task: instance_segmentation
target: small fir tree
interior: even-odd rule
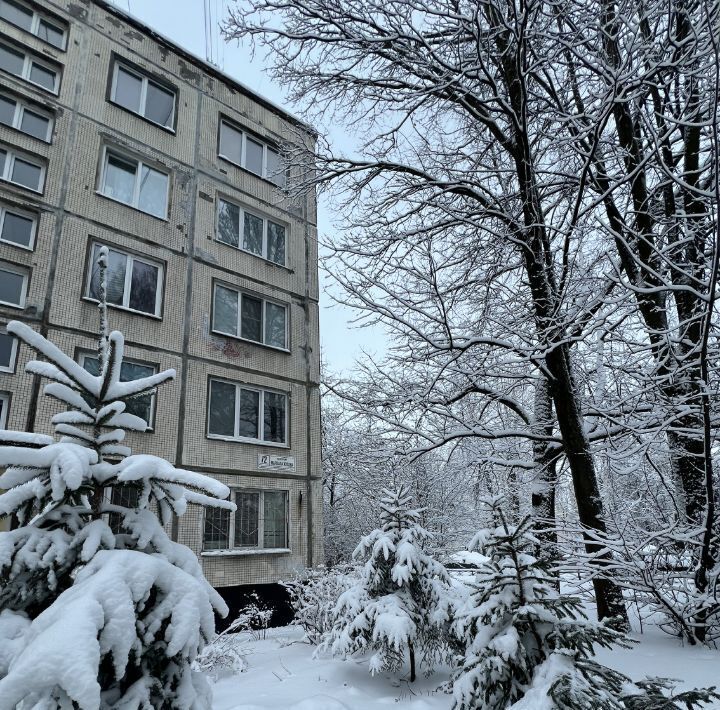
[[[600,664],[592,658],[596,647],[631,646],[630,640],[621,632],[604,623],[591,622],[584,613],[580,599],[560,594],[548,560],[535,558],[530,552],[539,542],[531,533],[531,518],[526,518],[516,528],[507,524],[501,508],[502,499],[487,500],[495,526],[478,533],[471,543],[471,550],[481,553],[478,572],[470,594],[455,612],[451,632],[459,643],[459,663],[452,680],[455,710],[538,710],[595,710],[665,710],[700,707],[718,697],[711,689],[672,694],[672,684],[664,679],[651,679],[635,683],[623,674]]]
[[[171,370],[130,382],[120,382],[124,336],[107,330],[106,282],[107,248],[101,249],[98,261],[101,294],[98,354],[100,375],[94,376],[31,328],[19,322],[8,323],[7,330],[40,354],[45,360],[29,362],[27,371],[51,380],[43,392],[68,408],[52,417],[56,436],[0,431],[0,468],[7,468],[0,478],[0,516],[14,516],[15,529],[0,533],[0,642],[0,695],[3,707],[199,710],[210,706],[210,690],[203,676],[191,670],[191,663],[214,634],[214,611],[227,615],[225,604],[204,578],[196,557],[189,549],[170,540],[162,526],[174,515],[182,515],[189,503],[233,509],[227,487],[211,478],[174,467],[162,458],[132,454],[124,442],[126,431],[146,431],[146,421],[125,411],[130,399],[149,394],[176,374]]]
[[[416,679],[416,656],[430,671],[434,662],[443,656],[446,648],[445,633],[448,620],[450,579],[444,567],[423,550],[432,535],[419,524],[421,511],[410,508],[411,498],[405,486],[396,491],[384,490],[381,502],[381,526],[362,539],[353,556],[365,560],[358,583],[341,593],[333,612],[334,624],[322,646],[342,656],[374,650],[370,663],[371,674],[384,670],[396,671],[403,665],[406,654],[409,660],[411,682]]]

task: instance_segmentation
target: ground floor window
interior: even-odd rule
[[[110,504],[120,506],[125,508],[136,509],[139,504],[139,499],[140,489],[135,486],[127,486],[115,486],[111,489],[110,498]],[[114,534],[120,534],[126,532],[122,527],[123,516],[119,513],[110,513],[109,520],[109,526]]]
[[[224,509],[207,509],[205,515],[203,545],[204,550],[212,550],[242,548],[271,549],[286,549],[288,545],[288,491],[272,491],[244,490],[235,492],[234,499],[237,509],[234,513]]]

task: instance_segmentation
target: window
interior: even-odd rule
[[[151,261],[114,249],[109,249],[107,276],[107,304],[159,317],[162,303],[162,266]],[[87,297],[100,301],[100,274],[97,263],[99,244],[93,244],[87,288]]]
[[[151,392],[127,400],[125,412],[140,417],[148,424],[148,428],[152,427],[155,397]],[[120,370],[120,382],[132,381],[153,375],[157,372],[156,366],[124,359]],[[83,368],[95,376],[99,376],[100,372],[98,357],[87,355],[81,355],[81,363]]]
[[[278,151],[225,121],[221,119],[220,128],[220,136],[219,155],[224,158],[268,180],[281,187],[285,187],[285,171]]]
[[[30,107],[22,101],[9,96],[0,94],[0,122],[45,142],[51,142],[53,120],[50,116],[40,110]]]
[[[0,69],[41,87],[53,93],[58,93],[60,74],[59,69],[44,62],[26,51],[17,49],[5,44],[0,44]]]
[[[229,544],[230,516],[230,511],[226,509],[216,508],[206,508],[205,515],[203,542],[203,548],[206,550],[229,549]]]
[[[41,14],[17,0],[0,0],[0,17],[22,29],[33,34],[39,38],[59,49],[64,49],[66,40],[66,30],[60,22]]]
[[[123,156],[106,149],[103,160],[100,192],[107,197],[131,206],[142,211],[161,218],[166,218],[168,197],[169,175],[147,165],[139,160]]]
[[[17,339],[13,336],[4,332],[0,332],[0,372],[13,372],[17,353]]]
[[[9,395],[5,393],[0,393],[0,429],[5,429],[7,424],[7,419],[9,407]]]
[[[207,508],[205,515],[204,536],[203,549],[208,550],[243,548],[253,548],[271,550],[288,549],[288,518],[288,491],[236,491],[234,497],[237,509],[233,514],[226,510]]]
[[[256,297],[216,283],[214,289],[213,331],[279,348],[286,349],[287,345],[286,313],[288,308],[283,305]]]
[[[45,175],[45,166],[36,159],[28,157],[8,148],[0,147],[0,179],[10,182],[37,192],[42,192]]]
[[[111,91],[111,100],[121,106],[148,119],[153,122],[165,127],[172,128],[175,114],[176,95],[174,91],[150,79],[141,73],[117,61],[114,66]]]
[[[16,210],[13,208],[7,208],[0,203],[0,241],[31,250],[33,249],[37,223],[37,217],[28,213]]]
[[[285,235],[286,231],[284,226],[246,211],[237,205],[220,198],[218,204],[217,240],[282,265],[285,265]]]
[[[0,262],[0,305],[7,305],[15,307],[24,308],[27,288],[28,275],[26,271],[14,266]]]
[[[130,485],[112,486],[110,493],[110,504],[136,510],[139,504],[140,491],[139,487]],[[122,526],[123,516],[119,513],[110,513],[108,523],[113,533],[117,535],[126,532]]]
[[[283,444],[287,443],[287,394],[248,387],[221,380],[210,379],[208,418],[208,436],[228,439]]]

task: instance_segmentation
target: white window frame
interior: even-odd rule
[[[247,342],[260,345],[284,352],[289,352],[288,342],[289,340],[289,311],[288,304],[264,297],[254,293],[226,284],[222,282],[213,281],[212,306],[212,332],[228,337],[235,338]],[[215,308],[216,292],[218,286],[233,291],[238,294],[238,307],[237,334],[229,333],[219,330],[215,326]],[[259,341],[253,340],[242,336],[242,313],[241,300],[246,296],[262,302],[262,310],[261,333],[263,340]],[[265,335],[266,315],[267,303],[284,308],[285,314],[285,328],[284,339],[285,345],[282,347],[270,344],[265,342]]]
[[[36,108],[18,97],[2,92],[0,92],[0,97],[7,99],[15,103],[15,110],[12,122],[9,126],[33,138],[43,141],[50,144],[54,125],[54,119],[52,115],[43,110]],[[25,131],[21,127],[24,114],[26,110],[48,119],[48,129],[45,138],[38,138],[32,134]]]
[[[289,448],[288,440],[289,436],[290,400],[288,393],[283,391],[268,389],[227,380],[220,377],[210,377],[208,384],[207,418],[206,429],[208,438],[232,442],[250,443],[281,448]],[[284,442],[267,441],[261,438],[243,437],[238,435],[239,421],[240,399],[239,390],[259,392],[258,405],[258,434],[263,436],[264,408],[265,393],[282,395],[285,399],[285,416],[283,438]],[[212,393],[212,384],[215,381],[235,386],[234,418],[233,423],[234,432],[233,437],[210,433],[210,404]]]
[[[98,193],[115,202],[125,205],[156,218],[166,220],[168,219],[170,182],[170,173],[158,168],[156,163],[149,162],[110,147],[104,145],[102,153],[102,162],[100,174],[100,183]],[[128,203],[110,195],[105,192],[105,185],[108,162],[111,155],[122,161],[136,164],[136,169],[132,202]],[[147,211],[138,206],[140,194],[142,169],[144,166],[156,172],[166,176],[165,212],[162,216]]]
[[[114,63],[110,98],[113,103],[122,108],[141,117],[162,128],[174,132],[174,128],[177,105],[178,92],[173,88],[154,80],[143,73],[135,69],[118,59]],[[174,98],[173,103],[173,110],[169,124],[162,124],[148,117],[145,113],[147,106],[147,88],[150,83],[168,93],[173,93]],[[138,111],[128,107],[116,100],[117,79],[119,71],[121,68],[141,81],[141,85],[140,106]]]
[[[154,431],[154,426],[156,406],[156,401],[157,391],[151,394],[151,400],[149,417],[147,421],[147,428],[146,433],[150,433]],[[133,364],[151,368],[154,370],[153,374],[158,374],[158,368],[155,364],[131,358],[123,357],[123,363]],[[79,363],[85,370],[85,361],[88,357],[97,360],[97,354],[82,352],[79,357]]]
[[[0,174],[0,180],[27,190],[41,194],[44,190],[46,174],[46,165],[35,158],[14,149],[6,144],[0,144],[0,150],[6,152],[6,156],[4,169]],[[21,183],[15,182],[11,178],[15,162],[18,158],[19,159],[40,168],[40,184],[38,188],[29,187]]]
[[[287,224],[270,218],[256,211],[246,209],[236,202],[219,195],[217,201],[216,218],[215,239],[217,242],[264,260],[279,266],[286,266],[288,249],[287,250],[289,228]],[[240,212],[238,242],[237,248],[220,238],[220,231],[219,224],[221,209],[221,203],[225,203],[238,208]],[[262,220],[263,224],[262,237],[262,254],[258,254],[243,247],[244,227],[246,213]],[[284,228],[285,234],[284,262],[273,261],[268,256],[268,232],[270,223]]]
[[[218,155],[225,160],[246,170],[252,174],[262,178],[281,188],[285,187],[286,177],[281,184],[272,179],[268,174],[268,167],[267,154],[269,150],[277,154],[280,160],[282,156],[279,150],[262,139],[245,131],[232,122],[221,117],[220,122],[220,129],[218,137]],[[241,140],[241,162],[237,163],[234,159],[222,153],[222,130],[223,124],[235,132],[240,134]],[[246,167],[246,162],[247,150],[246,145],[248,139],[262,146],[263,150],[262,165],[262,174],[260,175]]]
[[[90,255],[86,278],[86,283],[84,292],[86,298],[94,302],[99,302],[90,295],[93,269],[95,265],[93,255],[95,246],[106,246],[111,251],[124,255],[126,259],[125,279],[123,289],[123,304],[107,303],[108,307],[121,309],[129,312],[151,317],[160,318],[162,309],[164,278],[164,265],[160,262],[128,252],[115,246],[105,245],[98,242],[91,242]],[[129,306],[132,277],[132,265],[136,261],[158,268],[158,281],[156,291],[155,311],[151,313],[134,309]]]
[[[24,268],[13,265],[6,262],[0,261],[0,270],[6,271],[20,275],[23,277],[21,292],[20,303],[12,303],[0,300],[0,305],[24,309],[26,301],[29,276],[29,272]]]
[[[228,548],[205,548],[205,516],[202,520],[202,544],[203,552],[210,554],[215,552],[232,551],[240,554],[244,551],[275,552],[286,552],[291,550],[290,545],[290,491],[286,489],[268,489],[232,487],[230,500],[235,503],[237,493],[259,494],[258,515],[258,545],[236,545],[235,538],[235,521],[236,511],[230,511],[228,518]],[[264,530],[265,518],[264,499],[265,493],[283,493],[285,498],[285,512],[284,516],[285,528],[285,538],[286,546],[279,548],[264,546]],[[205,515],[209,509],[205,508]]]
[[[23,67],[19,75],[11,72],[6,72],[13,76],[17,76],[27,82],[44,90],[57,95],[59,91],[61,73],[60,69],[38,58],[33,54],[9,44],[0,42],[0,45],[15,53],[23,54],[24,59],[23,63]],[[55,79],[53,88],[49,89],[43,85],[33,81],[30,77],[33,63],[54,73]]]
[[[31,21],[31,28],[28,30],[15,24],[4,18],[0,18],[23,31],[29,32],[47,44],[60,50],[65,51],[67,46],[68,28],[59,20],[54,19],[52,16],[40,12],[28,4],[19,0],[14,0],[15,4],[22,6],[33,13],[33,17]],[[57,45],[41,37],[39,32],[40,24],[43,20],[55,27],[62,32],[63,36],[61,45]]]
[[[8,393],[4,392],[0,392],[0,401],[3,405],[0,411],[0,430],[6,429],[9,410],[10,401],[10,397]]]
[[[12,343],[9,364],[6,366],[0,363],[0,373],[14,373],[18,350],[18,341],[17,337],[10,335],[11,338]],[[9,335],[3,328],[0,331],[0,335]]]
[[[37,233],[38,221],[38,216],[32,213],[6,206],[4,203],[0,203],[0,243],[4,244],[8,244],[20,249],[33,252]],[[27,219],[32,220],[31,236],[29,245],[27,246],[2,238],[4,224],[7,212]]]

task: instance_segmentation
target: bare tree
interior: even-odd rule
[[[350,303],[387,324],[405,350],[371,373],[379,394],[368,405],[378,419],[417,436],[422,451],[477,437],[501,446],[497,464],[531,470],[538,478],[535,507],[551,515],[551,485],[560,456],[568,467],[593,575],[599,617],[625,614],[620,591],[603,571],[611,562],[611,552],[600,542],[607,529],[594,450],[597,442],[635,442],[638,460],[650,436],[665,432],[689,520],[712,519],[712,476],[700,404],[709,401],[709,376],[702,373],[702,344],[709,334],[708,301],[714,217],[712,176],[717,169],[712,92],[718,90],[712,33],[718,10],[690,1],[615,4],[445,0],[431,4],[406,0],[261,0],[247,10],[233,9],[226,27],[228,37],[257,37],[269,48],[275,75],[315,120],[342,126],[359,137],[360,147],[348,158],[323,145],[306,182],[331,186],[346,230],[333,241],[332,271]],[[598,407],[587,402],[586,345],[592,335],[618,342],[610,359],[630,384]],[[638,347],[632,341],[639,323],[647,333]],[[689,40],[688,23],[697,29]]]

